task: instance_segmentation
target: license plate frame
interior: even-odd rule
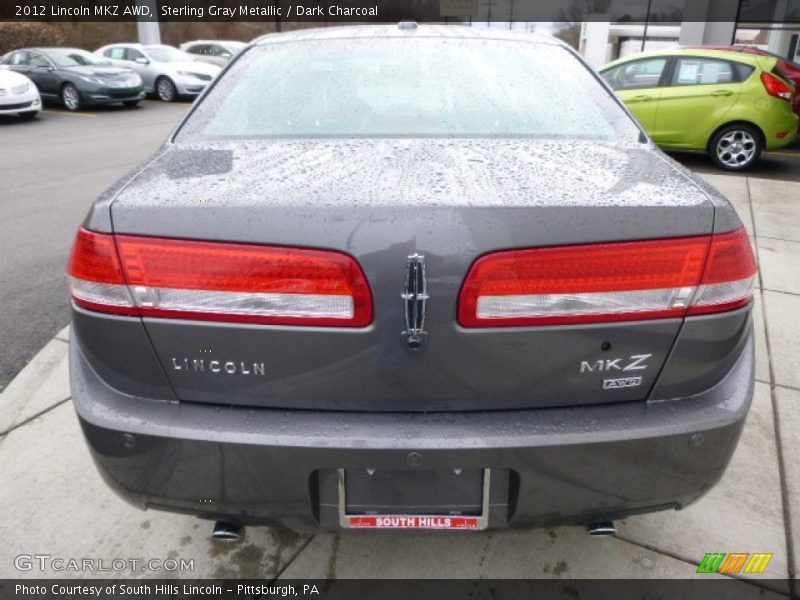
[[[344,529],[397,529],[478,531],[486,529],[488,525],[490,484],[490,468],[483,469],[481,509],[480,515],[424,514],[348,514],[346,507],[346,473],[344,468],[339,468],[338,473],[338,500],[339,522],[340,527]]]

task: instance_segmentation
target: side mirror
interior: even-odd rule
[[[149,60],[143,57],[139,57],[135,58],[134,62],[141,65],[147,65],[149,64]]]

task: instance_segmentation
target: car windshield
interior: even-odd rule
[[[614,139],[638,139],[639,129],[585,65],[564,48],[553,44],[522,41],[420,37],[416,38],[366,38],[303,41],[258,45],[241,57],[184,124],[178,139],[255,137],[452,136],[554,136]]]
[[[68,67],[94,65],[103,65],[108,64],[108,62],[88,52],[78,49],[53,49],[46,52],[47,57],[58,66],[63,67]]]
[[[145,49],[151,60],[155,62],[168,62],[191,61],[194,60],[183,52],[175,48],[168,46],[147,46]]]

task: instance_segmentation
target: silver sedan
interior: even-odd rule
[[[141,77],[144,83],[144,88],[147,93],[155,94],[161,101],[170,102],[182,97],[197,97],[221,70],[218,66],[196,61],[189,55],[171,46],[164,45],[112,44],[100,48],[94,52],[115,64],[134,69]]]

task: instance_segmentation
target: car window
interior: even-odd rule
[[[103,55],[109,58],[117,60],[126,60],[126,49],[123,47],[114,47],[106,50]]]
[[[88,66],[102,65],[107,63],[99,57],[83,50],[72,48],[56,48],[47,50],[48,57],[57,65],[61,67]]]
[[[226,48],[218,44],[214,44],[209,47],[209,54],[216,57],[230,56],[231,52]]]
[[[168,46],[154,46],[146,46],[146,48],[151,60],[157,62],[177,62],[187,60],[187,54],[175,48]]]
[[[28,58],[26,64],[33,67],[49,67],[50,65],[49,61],[45,57],[40,54],[32,52],[28,52]]]
[[[209,54],[209,46],[206,44],[196,44],[189,47],[186,52],[197,55],[205,55]]]
[[[28,63],[26,53],[22,52],[14,52],[9,55],[5,60],[5,64],[14,65],[27,65]]]
[[[732,83],[736,81],[732,64],[724,60],[694,57],[678,57],[673,76],[672,85],[676,86],[689,85],[703,85]]]
[[[555,45],[516,41],[426,38],[367,38],[292,42],[257,47],[240,58],[192,114],[183,129],[187,138],[192,132],[201,137],[338,136],[433,136],[560,136],[611,139],[624,132],[638,140],[639,130],[604,87],[599,85],[590,70],[565,49]]]
[[[600,76],[615,90],[628,90],[658,87],[660,81],[668,61],[668,57],[657,57],[659,58],[644,59],[625,63],[603,72]]]
[[[746,81],[756,70],[754,66],[740,63],[734,63],[734,67],[736,72],[736,77],[737,81],[742,82]]]
[[[131,61],[135,61],[142,58],[147,59],[144,53],[139,50],[135,48],[126,48],[126,60]]]

